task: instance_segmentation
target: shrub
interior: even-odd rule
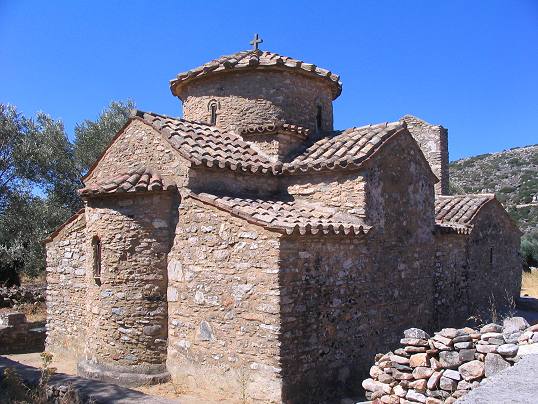
[[[538,230],[524,235],[521,241],[521,254],[529,266],[534,266],[532,267],[538,266]]]

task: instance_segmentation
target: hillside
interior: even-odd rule
[[[525,233],[538,231],[538,203],[531,203],[534,195],[538,199],[538,145],[511,149],[497,153],[485,154],[459,160],[450,163],[450,180],[452,193],[485,193],[494,192]]]

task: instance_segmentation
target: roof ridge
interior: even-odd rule
[[[320,137],[317,133],[299,150],[289,159],[276,161],[261,153],[239,134],[232,130],[227,131],[201,122],[191,121],[182,118],[136,109],[131,112],[131,118],[115,136],[84,178],[89,178],[94,169],[107,152],[109,148],[134,120],[139,120],[158,132],[181,157],[189,161],[195,166],[202,166],[220,168],[227,168],[233,171],[267,175],[292,175],[296,173],[349,168],[358,168],[388,141],[404,128],[399,122],[389,122],[361,127],[361,129],[351,128],[343,131],[327,133]],[[300,126],[285,123],[281,126],[286,130],[297,131],[299,136],[309,136]]]
[[[359,130],[369,128],[386,127],[394,125],[395,127],[399,126],[403,127],[407,127],[408,126],[404,123],[406,122],[398,121],[385,121],[387,122],[382,122],[371,124],[373,123],[362,125],[360,126],[347,128],[342,130],[342,133],[353,130]]]
[[[454,225],[463,226],[469,226],[472,228],[472,222],[478,214],[482,207],[496,199],[495,194],[462,194],[458,195],[435,195],[435,218],[437,223],[444,224],[448,226]]]
[[[143,118],[144,113],[149,115],[161,117],[167,119],[179,121],[185,123],[193,124],[203,126],[215,131],[218,131],[222,133],[226,133],[229,131],[223,131],[219,128],[200,121],[189,120],[182,117],[176,117],[163,114],[150,111],[145,111],[138,109],[133,109],[132,116]]]
[[[483,197],[496,198],[496,194],[494,193],[465,193],[467,194],[463,194],[443,195],[436,195],[435,198],[458,198],[471,197],[469,198],[478,197]]]

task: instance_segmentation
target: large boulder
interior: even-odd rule
[[[519,331],[523,331],[529,327],[529,323],[522,317],[513,317],[509,318],[506,318],[503,322],[504,333],[508,334]]]
[[[441,366],[445,368],[456,368],[461,365],[461,360],[458,352],[454,351],[443,351],[439,353],[439,358]]]
[[[484,364],[485,368],[485,376],[490,377],[495,374],[505,369],[510,367],[512,365],[508,361],[504,360],[502,356],[498,354],[494,353],[488,353],[485,358]]]
[[[505,357],[513,357],[517,355],[518,351],[518,345],[514,344],[504,344],[497,347],[497,353]]]
[[[483,377],[485,372],[484,363],[478,360],[473,360],[463,364],[457,369],[465,381],[471,381]]]
[[[404,337],[406,338],[419,339],[429,339],[430,337],[426,332],[420,329],[416,328],[411,328],[404,331]]]

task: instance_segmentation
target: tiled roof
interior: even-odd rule
[[[351,167],[359,167],[369,157],[384,144],[386,140],[399,131],[405,129],[405,125],[399,122],[395,122],[352,128],[348,129],[334,135],[322,138],[311,145],[302,153],[295,157],[291,162],[284,164],[283,170],[287,172],[293,172]]]
[[[482,206],[495,198],[494,194],[466,194],[464,195],[452,195],[448,196],[442,195],[437,195],[435,202],[435,215],[438,228],[442,231],[445,229],[449,230],[451,229],[459,233],[469,233],[472,228],[472,221]]]
[[[341,93],[342,87],[339,76],[332,73],[328,70],[320,68],[315,65],[267,51],[253,50],[248,51],[243,51],[230,55],[223,56],[211,61],[191,70],[178,74],[175,79],[170,81],[170,87],[173,94],[180,97],[180,87],[201,77],[228,71],[235,71],[243,69],[258,69],[267,68],[287,70],[291,70],[315,77],[327,80],[333,89],[333,99],[337,98]]]
[[[387,123],[353,128],[333,134],[316,141],[311,142],[288,163],[274,162],[258,152],[246,142],[238,134],[231,132],[221,132],[218,128],[177,118],[173,118],[153,113],[137,111],[135,115],[153,127],[167,137],[172,145],[187,159],[196,165],[204,165],[209,167],[228,168],[234,170],[248,171],[254,173],[269,173],[276,174],[315,171],[349,167],[358,167],[377,150],[393,135],[406,128],[401,122]],[[287,125],[285,129],[291,129],[294,125]],[[299,131],[296,126],[294,130]]]
[[[166,137],[173,146],[187,159],[196,165],[204,165],[208,167],[226,168],[245,171],[265,173],[273,172],[274,163],[266,157],[260,154],[237,134],[230,132],[223,132],[215,127],[152,113],[137,111],[136,116],[149,124]]]
[[[225,196],[220,196],[204,193],[197,194],[192,192],[188,196],[228,212],[249,222],[277,232],[288,234],[330,234],[359,236],[367,233],[370,227],[364,224],[363,219],[360,217],[339,212],[335,209],[320,204],[292,201],[238,198]]]
[[[159,173],[152,169],[141,166],[136,168],[126,171],[114,177],[106,179],[95,184],[89,186],[78,191],[82,197],[88,197],[100,195],[105,195],[122,193],[145,192],[155,192],[175,189],[175,185],[171,185],[165,186]]]

